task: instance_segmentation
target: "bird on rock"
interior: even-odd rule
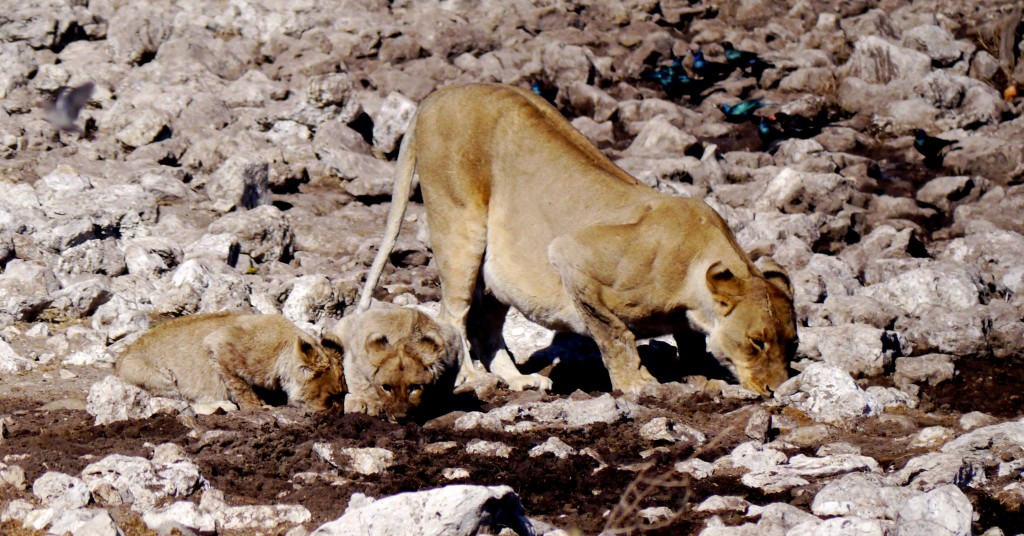
[[[756,53],[742,50],[736,49],[731,42],[726,41],[721,44],[724,50],[725,56],[729,64],[737,68],[744,70],[749,70],[755,77],[760,77],[764,70],[774,67],[773,65],[759,57]]]
[[[742,123],[753,119],[753,113],[758,109],[769,105],[760,98],[755,98],[731,105],[727,104],[721,104],[720,108],[725,117],[726,121],[732,123]]]
[[[817,135],[829,122],[828,113],[820,113],[812,119],[801,115],[792,115],[782,112],[777,112],[769,117],[769,120],[778,124],[780,130],[785,138],[801,138],[806,139]]]
[[[558,93],[558,89],[547,84],[540,80],[535,80],[531,82],[531,91],[535,94],[543,98],[553,104]]]
[[[708,61],[704,56],[703,52],[698,49],[694,54],[693,67],[694,73],[698,75],[702,78],[716,82],[724,79],[730,75],[736,68],[729,64]]]
[[[89,101],[95,88],[94,82],[86,82],[74,88],[63,86],[57,89],[52,98],[43,103],[42,107],[45,113],[44,118],[52,125],[61,130],[69,132],[81,132],[82,130],[76,123],[81,110]]]
[[[947,140],[931,136],[921,129],[917,129],[914,133],[915,134],[914,147],[918,152],[924,156],[924,162],[926,167],[938,167],[942,165],[942,161],[945,153],[949,152],[945,150],[958,143],[956,140]]]
[[[654,81],[662,88],[669,97],[676,98],[686,95],[691,97],[700,94],[710,86],[706,81],[692,78],[686,74],[681,61],[677,57],[671,65],[664,65],[644,74],[643,78]]]

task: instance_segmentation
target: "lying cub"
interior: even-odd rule
[[[346,391],[338,353],[323,346],[280,315],[250,315],[231,313],[215,313],[182,317],[162,323],[128,346],[117,360],[116,371],[121,378],[159,396],[177,397],[200,403],[229,399],[244,408],[261,407],[262,403],[253,388],[285,392],[291,405],[301,404],[314,411],[323,411],[329,406],[333,397]]]
[[[354,412],[385,416],[394,421],[406,418],[421,408],[452,394],[459,366],[462,349],[459,332],[451,325],[440,323],[418,309],[382,304],[377,308],[343,318],[325,335],[344,348],[343,370],[349,391],[344,404],[346,413]]]

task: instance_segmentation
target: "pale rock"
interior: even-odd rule
[[[787,166],[779,172],[767,185],[756,206],[761,210],[776,209],[786,213],[802,213],[815,212],[827,214],[837,213],[854,195],[854,184],[852,180],[837,174],[803,172]]]
[[[55,471],[48,471],[36,479],[32,486],[32,492],[44,505],[55,510],[74,509],[86,506],[92,497],[86,482],[79,478]]]
[[[493,409],[487,413],[469,412],[457,419],[454,424],[456,430],[466,430],[481,427],[487,429],[515,432],[547,428],[578,428],[601,422],[610,424],[631,418],[641,407],[626,400],[614,398],[606,393],[599,397],[584,400],[564,399],[554,400],[550,402],[530,402],[523,404],[515,403]]]
[[[304,506],[282,504],[266,505],[228,506],[224,500],[222,491],[213,489],[204,490],[199,507],[200,511],[209,512],[215,519],[218,533],[225,531],[238,531],[243,533],[266,532],[278,532],[285,526],[307,523],[312,517],[311,513]]]
[[[939,447],[954,438],[954,433],[952,429],[940,426],[923,427],[912,440],[910,446],[914,448],[926,448],[933,449]]]
[[[341,186],[348,193],[358,198],[375,198],[388,197],[392,194],[395,168],[392,164],[371,156],[350,151],[339,150],[328,153],[326,158],[321,157],[341,179],[349,181]]]
[[[130,505],[133,511],[142,513],[150,511],[165,498],[186,497],[198,489],[204,482],[196,465],[187,459],[174,461],[167,463],[155,463],[144,458],[114,454],[106,457],[85,467],[82,472],[82,477],[97,500],[111,506]]]
[[[87,398],[86,411],[95,417],[95,425],[101,425],[123,420],[136,419],[145,419],[159,412],[169,411],[176,413],[188,410],[188,404],[184,401],[151,396],[143,390],[133,385],[128,384],[116,376],[110,375],[92,385]]]
[[[35,508],[32,502],[22,499],[13,499],[8,503],[6,507],[0,515],[0,522],[16,521],[21,523]]]
[[[416,104],[411,100],[398,92],[392,92],[385,99],[374,122],[373,133],[374,146],[385,153],[390,153],[395,149],[398,142],[408,127],[416,111]]]
[[[611,119],[618,107],[618,101],[599,88],[583,83],[573,83],[565,89],[570,105],[583,117],[588,117],[597,123],[604,123]]]
[[[931,205],[946,213],[952,212],[959,204],[976,201],[982,194],[990,188],[989,181],[982,177],[960,176],[946,176],[933,178],[916,191],[915,197],[918,201]]]
[[[983,463],[989,455],[977,456],[970,456],[963,453],[946,451],[951,442],[942,447],[943,452],[929,452],[908,460],[904,467],[892,475],[894,482],[903,485],[907,485],[916,490],[929,491],[939,486],[952,483],[961,486],[979,487],[988,481]]]
[[[322,275],[304,275],[294,281],[282,307],[282,314],[292,322],[301,323],[315,323],[329,315],[329,311],[338,310],[342,305],[334,287],[328,278]]]
[[[248,255],[257,262],[286,260],[291,254],[294,240],[294,235],[286,215],[273,205],[262,205],[248,211],[230,213],[221,217],[210,224],[208,231],[213,234],[222,233],[229,233],[237,237],[240,245],[240,253]]]
[[[24,490],[26,487],[26,476],[24,471],[19,465],[10,465],[0,462],[0,485],[4,485],[12,487],[16,490]],[[0,443],[3,442],[2,434],[0,434]],[[0,421],[0,427],[2,427],[2,421]]]
[[[196,241],[188,245],[184,250],[184,260],[190,260],[201,258],[210,258],[224,263],[230,266],[235,266],[241,249],[239,238],[230,232],[223,233],[206,233]]]
[[[853,53],[848,60],[839,70],[840,76],[855,77],[872,84],[887,84],[895,80],[910,80],[919,79],[931,71],[931,58],[920,52],[895,45],[876,35],[868,35],[859,38],[855,43]]]
[[[207,194],[215,210],[219,212],[226,212],[236,209],[250,209],[271,203],[269,184],[269,165],[265,162],[257,161],[245,156],[232,156],[223,163],[212,176],[206,187]]]
[[[674,470],[697,480],[701,480],[712,476],[714,467],[712,463],[696,458],[691,458],[675,463]]]
[[[784,503],[774,503],[764,506],[753,505],[748,508],[746,518],[759,518],[757,523],[748,523],[738,526],[709,526],[701,532],[701,536],[749,536],[772,535],[783,535],[798,525],[805,523],[820,523],[820,519],[794,506]]]
[[[866,518],[886,519],[895,520],[900,506],[904,501],[920,492],[904,487],[898,487],[887,484],[883,476],[872,473],[850,473],[828,483],[815,496],[811,506],[811,512],[818,516],[845,516],[850,515]]]
[[[938,256],[939,259],[976,266],[984,273],[989,273],[998,280],[1003,278],[1020,268],[1020,259],[1024,257],[1024,236],[1016,232],[999,230],[995,231],[972,233],[966,236],[950,241]]]
[[[129,274],[147,276],[151,277],[165,272],[176,266],[182,260],[182,250],[170,239],[158,237],[140,237],[122,241],[122,246],[126,268]]]
[[[978,411],[973,411],[963,414],[960,418],[958,422],[961,429],[968,431],[981,427],[990,425],[996,423],[996,419],[991,415]]]
[[[941,354],[928,354],[915,357],[900,357],[896,359],[894,380],[898,386],[912,383],[927,383],[932,386],[954,378],[955,368],[951,355]]]
[[[107,349],[104,343],[96,341],[91,341],[63,358],[62,364],[69,366],[94,366],[100,364],[113,364],[116,359]]]
[[[636,512],[637,517],[641,519],[648,524],[652,524],[667,521],[675,517],[678,513],[667,507],[662,506],[660,507],[649,507],[641,509]]]
[[[566,87],[576,83],[586,83],[589,77],[592,66],[590,56],[585,48],[556,41],[552,41],[540,50],[540,62],[547,79],[552,81],[556,87]]]
[[[763,408],[758,407],[752,413],[744,429],[744,434],[748,437],[757,441],[765,441],[770,430],[771,418],[771,414]]]
[[[144,513],[142,519],[148,528],[160,534],[170,534],[175,530],[184,534],[197,533],[201,535],[216,534],[216,521],[211,513],[200,510],[193,502],[179,501],[163,507],[153,509]]]
[[[508,527],[521,536],[533,534],[533,529],[516,494],[507,486],[490,486],[452,485],[431,490],[403,493],[377,500],[368,499],[361,494],[354,494],[344,514],[336,520],[322,525],[313,532],[311,536],[336,536],[359,534],[378,536],[409,534],[425,536],[473,536],[489,529],[497,530],[498,526]]]
[[[786,463],[753,470],[743,475],[740,480],[747,486],[761,489],[768,493],[776,493],[792,487],[808,484],[806,477],[818,477],[829,476],[857,471],[879,472],[880,468],[877,462],[870,457],[851,454],[837,454],[819,457],[810,457],[799,454],[790,458]]]
[[[801,373],[782,384],[775,392],[775,397],[779,402],[805,412],[816,421],[836,425],[847,423],[851,418],[874,415],[880,411],[877,401],[858,386],[849,373],[838,367],[824,363],[812,363]]]
[[[906,31],[901,38],[904,46],[927,54],[934,63],[945,67],[951,65],[960,59],[963,54],[959,44],[951,33],[943,27],[932,25],[921,25]]]
[[[818,522],[814,521],[805,522],[793,527],[786,532],[786,536],[885,536],[892,532],[893,522],[879,519],[866,519],[859,517],[839,517]]]
[[[697,142],[696,138],[673,125],[662,116],[657,116],[644,124],[625,153],[631,156],[645,157],[676,156],[684,154],[689,148]]]
[[[955,310],[939,305],[921,305],[909,316],[904,316],[898,319],[894,327],[896,331],[905,337],[912,351],[904,352],[914,354],[939,353],[960,356],[983,356],[988,354],[990,342],[987,332],[991,332],[991,321],[988,317],[986,307],[979,305]]]
[[[820,254],[814,254],[808,260],[807,264],[802,268],[791,273],[791,281],[794,288],[794,300],[798,303],[822,303],[830,296],[851,296],[861,288],[854,271],[850,266],[837,257]]]
[[[863,288],[861,293],[883,302],[891,303],[910,313],[926,306],[937,306],[955,310],[967,309],[979,303],[979,297],[982,288],[977,274],[973,268],[962,264],[949,262],[933,262],[925,267],[909,270],[890,279]]]
[[[564,459],[569,456],[573,456],[577,454],[577,450],[572,447],[557,437],[551,436],[544,442],[530,449],[528,453],[530,457],[537,457],[546,454],[551,454],[560,459]]]
[[[114,11],[107,24],[107,44],[110,48],[111,56],[115,62],[126,64],[140,64],[145,57],[153,58],[161,44],[171,36],[173,19],[161,9],[147,4],[128,4]]]
[[[641,438],[654,442],[667,442],[672,443],[685,442],[694,446],[695,448],[705,443],[707,439],[705,435],[699,431],[691,427],[673,421],[665,417],[657,417],[652,419],[640,427],[639,434]]]
[[[466,446],[466,452],[470,454],[491,457],[509,458],[513,449],[504,443],[476,439],[469,442]]]
[[[809,327],[839,326],[856,324],[871,326],[875,328],[884,330],[894,324],[901,312],[899,308],[865,296],[849,296],[838,294],[830,294],[825,299],[821,307],[815,315],[821,320],[809,321]]]
[[[442,470],[442,475],[445,479],[450,481],[455,480],[466,479],[470,477],[470,473],[467,469],[463,468],[446,468]]]
[[[115,133],[115,139],[129,148],[136,148],[144,146],[156,140],[158,136],[168,128],[170,120],[166,113],[151,107],[146,107],[132,110],[126,125]]]
[[[5,313],[13,316],[20,320],[31,321],[52,302],[51,294],[59,290],[60,286],[52,271],[47,267],[35,262],[15,259],[9,261],[0,277],[0,313]]]
[[[695,509],[698,512],[718,513],[731,512],[745,512],[750,505],[750,503],[740,496],[726,496],[712,495],[700,503]]]
[[[917,396],[918,391],[915,387],[909,386],[905,386],[902,390],[898,388],[880,386],[876,385],[867,387],[865,391],[869,397],[874,399],[881,411],[889,411],[898,408],[908,408],[912,409],[917,408],[919,402]]]
[[[24,371],[30,370],[38,365],[35,361],[27,359],[21,356],[4,340],[0,338],[0,373],[5,374],[12,374]]]
[[[909,498],[900,507],[895,530],[902,536],[963,536],[971,534],[973,510],[971,503],[965,494],[954,485],[944,485],[925,494]]]
[[[799,354],[817,360],[839,367],[854,376],[877,376],[884,372],[891,363],[895,356],[902,354],[901,344],[896,333],[861,324],[846,324],[832,327],[803,328],[799,332]]]
[[[59,509],[54,516],[47,533],[61,535],[65,534],[99,536],[121,536],[121,532],[116,526],[113,519],[106,510],[95,508]]]
[[[395,457],[393,452],[386,449],[373,447],[367,448],[354,448],[336,447],[330,443],[318,442],[313,445],[313,452],[323,460],[339,469],[350,470],[365,475],[372,475],[382,473],[395,464]]]

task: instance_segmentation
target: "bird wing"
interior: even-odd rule
[[[89,101],[95,88],[94,82],[87,82],[69,91],[67,95],[67,101],[68,110],[74,117]]]

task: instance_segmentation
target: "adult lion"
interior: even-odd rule
[[[703,201],[660,194],[619,169],[545,101],[526,90],[501,85],[483,84],[445,87],[425,98],[402,142],[387,229],[361,296],[359,309],[364,311],[398,235],[415,173],[419,176],[433,252],[442,283],[441,318],[460,328],[474,356],[515,389],[550,387],[550,380],[538,375],[522,376],[508,354],[501,331],[509,306],[514,306],[530,319],[549,328],[592,336],[599,347],[614,388],[635,393],[652,378],[640,362],[634,338],[673,333],[682,355],[705,352],[704,333],[711,353],[734,371],[744,386],[766,396],[788,377],[788,360],[795,346],[796,333],[790,283],[785,271],[770,260],[756,267],[738,245],[723,219]]]

